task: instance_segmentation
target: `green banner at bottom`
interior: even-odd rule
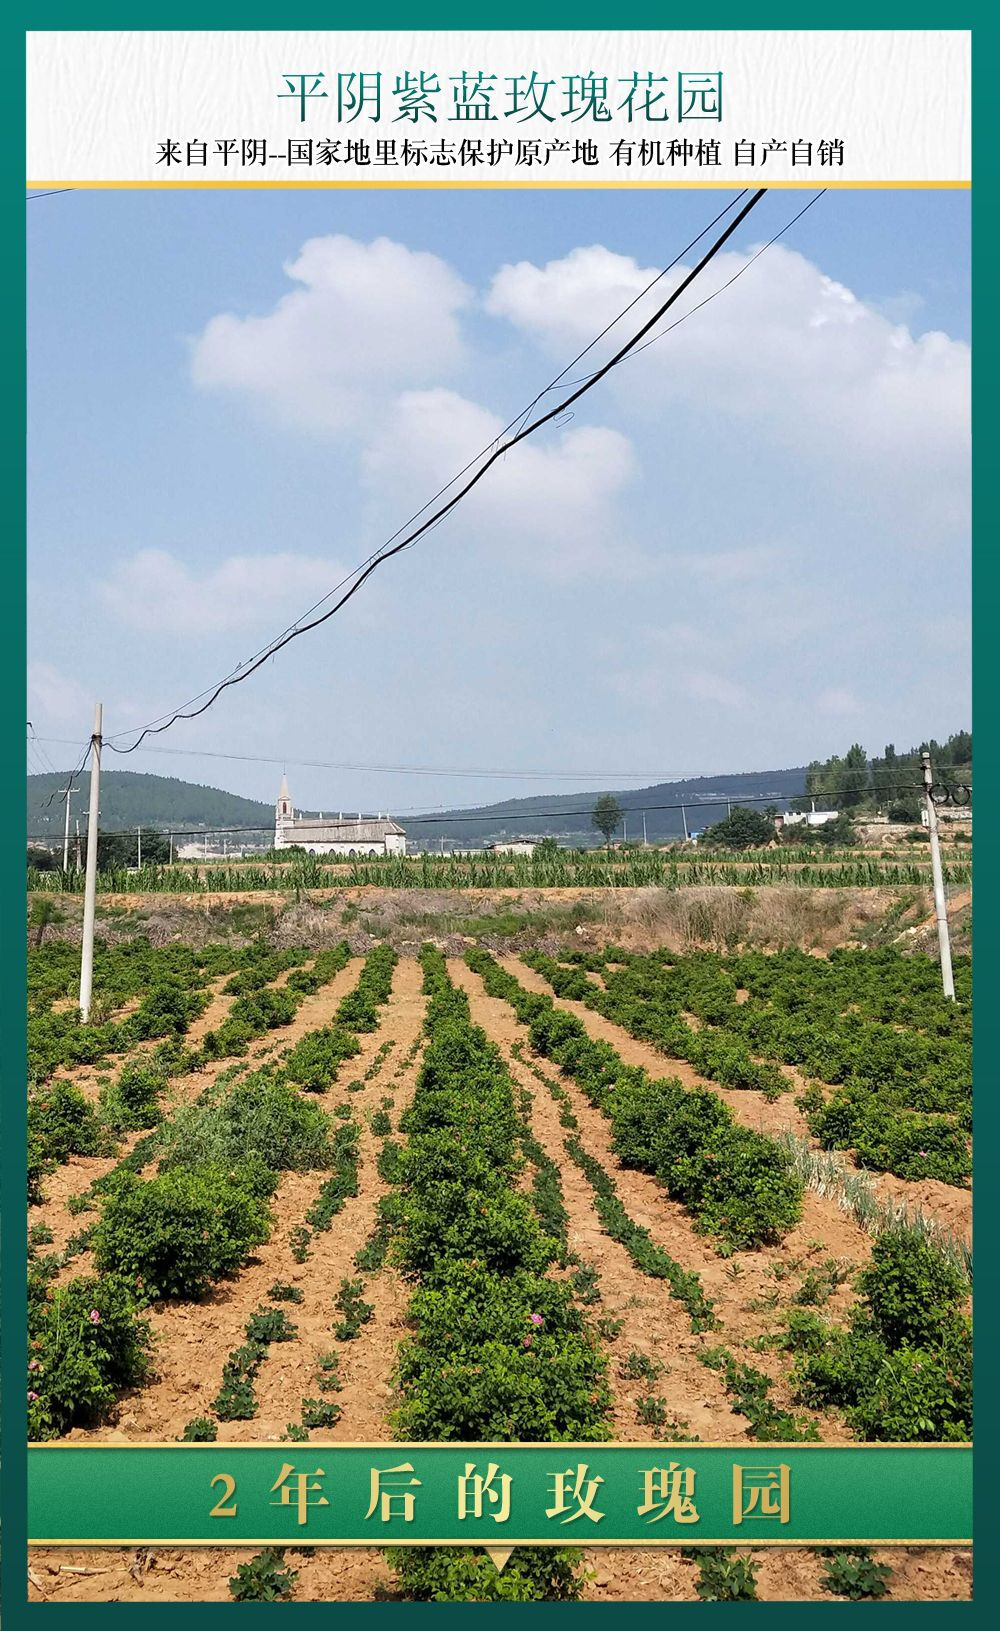
[[[289,1444],[43,1445],[29,1447],[29,1537],[35,1545],[314,1545],[719,1544],[772,1545],[865,1544],[953,1544],[969,1542],[972,1532],[972,1454],[970,1445],[836,1446],[789,1444],[393,1444]]]

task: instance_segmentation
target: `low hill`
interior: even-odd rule
[[[266,834],[274,833],[274,805],[250,799],[211,787],[159,775],[101,769],[101,830],[107,832],[134,829],[140,825],[165,831],[189,828],[210,832],[219,828],[258,825]],[[27,831],[31,837],[60,839],[63,831],[64,811],[62,799],[68,772],[30,775],[27,779]],[[87,779],[84,773],[81,791],[73,795],[72,818],[83,817],[87,806]]]
[[[699,832],[727,815],[727,801],[753,800],[759,809],[769,800],[781,809],[805,791],[805,767],[793,769],[731,774],[655,784],[641,789],[616,790],[612,789],[566,794],[545,794],[508,800],[482,807],[450,810],[425,823],[410,817],[406,822],[411,847],[434,848],[443,839],[471,847],[513,836],[553,836],[564,842],[589,844],[602,842],[591,823],[591,811],[600,792],[610,791],[625,812],[628,838],[642,838],[644,813],[648,842],[660,842],[684,836],[684,814],[679,806],[685,805],[688,832]]]
[[[193,829],[210,833],[225,828],[254,828],[269,836],[274,826],[274,805],[180,779],[136,772],[103,770],[101,778],[101,830],[107,832],[134,830],[137,826],[175,832]],[[682,802],[686,807],[688,830],[697,832],[727,815],[727,799],[771,800],[780,809],[805,790],[804,768],[704,777],[612,792],[625,812],[629,838],[642,837],[643,811],[650,843],[683,836]],[[435,814],[434,820],[405,819],[411,849],[438,847],[443,838],[447,846],[479,847],[484,843],[517,835],[552,836],[571,844],[600,843],[590,815],[600,790],[577,793],[543,794]],[[60,840],[63,828],[63,795],[67,772],[27,777],[27,832],[34,839]],[[86,809],[86,776],[83,787],[74,797],[71,814],[82,817]]]

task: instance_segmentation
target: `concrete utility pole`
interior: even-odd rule
[[[75,860],[76,870],[79,871],[81,867],[81,839],[79,818],[75,818]]]
[[[64,797],[65,809],[63,856],[63,871],[68,872],[69,856],[70,801],[72,793],[79,791],[78,787],[72,786],[72,777],[70,777]]]
[[[936,806],[932,796],[933,774],[929,752],[921,754],[931,853],[933,889],[938,935],[943,993],[948,1000],[955,999],[948,920],[937,824]]]
[[[686,808],[682,803],[681,808],[684,835],[685,841],[688,841],[690,836],[686,816]]]
[[[98,702],[95,708],[94,729],[91,740],[89,804],[80,989],[80,1008],[81,1022],[85,1024],[89,1021],[92,992],[94,937],[96,910],[100,777],[100,764],[102,741],[102,705]]]
[[[141,870],[142,865],[141,846],[141,824],[137,829],[137,870]]]
[[[647,847],[646,813],[643,809],[642,814],[643,840],[643,847]]]

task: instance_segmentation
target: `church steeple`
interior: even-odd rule
[[[280,826],[286,821],[290,821],[293,817],[293,808],[286,775],[283,774],[276,806],[276,826]]]

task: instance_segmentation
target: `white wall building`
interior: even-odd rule
[[[387,816],[345,818],[341,812],[337,819],[296,815],[284,776],[276,804],[274,845],[275,851],[297,846],[312,854],[338,854],[348,856],[406,854],[406,831]]]
[[[841,812],[837,811],[818,811],[813,810],[806,812],[787,811],[776,819],[784,826],[803,824],[813,827],[818,827],[837,820]]]

